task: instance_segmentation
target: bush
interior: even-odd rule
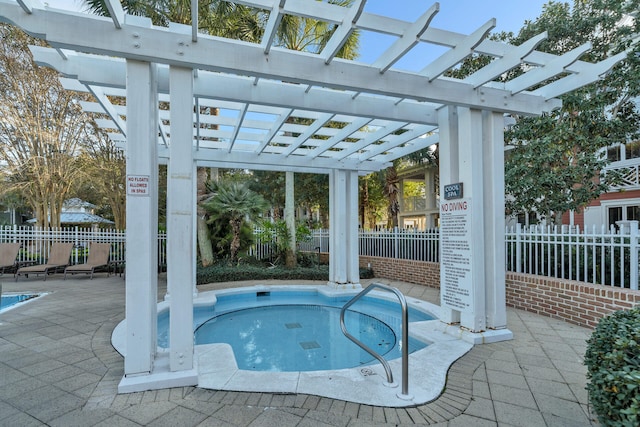
[[[640,425],[640,306],[630,310],[616,312],[600,320],[592,335],[587,342],[587,347],[584,362],[587,367],[587,371],[589,400],[600,421],[603,426],[624,426],[635,427]]]
[[[329,269],[327,265],[322,265],[311,268],[304,268],[300,267],[292,269],[288,269],[284,267],[278,267],[268,268],[263,266],[251,265],[239,265],[233,266],[226,264],[218,264],[206,268],[198,267],[196,277],[197,284],[203,284],[219,282],[250,280],[323,280],[328,281],[329,275]],[[369,278],[373,278],[373,270],[364,268],[360,270],[360,278],[364,279]]]

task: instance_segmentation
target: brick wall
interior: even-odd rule
[[[439,263],[405,260],[378,257],[360,256],[359,267],[366,267],[370,266],[373,270],[376,277],[378,277],[414,283],[436,288],[440,288],[440,272]]]
[[[581,326],[594,327],[600,318],[617,310],[630,308],[640,303],[640,291],[588,284],[581,282],[508,272],[506,276],[506,302],[508,306],[567,321]],[[435,263],[360,256],[360,267],[371,266],[376,277],[409,282],[439,288],[440,274],[439,264]]]
[[[630,308],[640,303],[640,291],[635,291],[607,286],[593,285],[585,283],[525,274],[507,273],[506,278],[506,295],[507,305],[513,307],[560,319],[583,326],[595,327],[599,319],[617,310]]]

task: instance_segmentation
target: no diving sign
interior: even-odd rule
[[[127,195],[140,196],[149,196],[150,192],[149,185],[149,175],[127,175]]]

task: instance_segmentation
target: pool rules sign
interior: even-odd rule
[[[452,200],[443,200],[440,205],[441,275],[441,303],[448,308],[462,312],[470,311],[472,302],[471,249],[470,243],[471,239],[471,198],[459,198]]]

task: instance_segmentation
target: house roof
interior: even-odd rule
[[[94,214],[83,212],[64,212],[60,214],[60,223],[63,224],[114,224],[114,222]],[[34,223],[38,220],[35,217],[26,221],[28,223]]]
[[[63,209],[76,208],[87,208],[92,209],[96,208],[96,205],[78,198],[72,198],[65,200],[63,203]]]

